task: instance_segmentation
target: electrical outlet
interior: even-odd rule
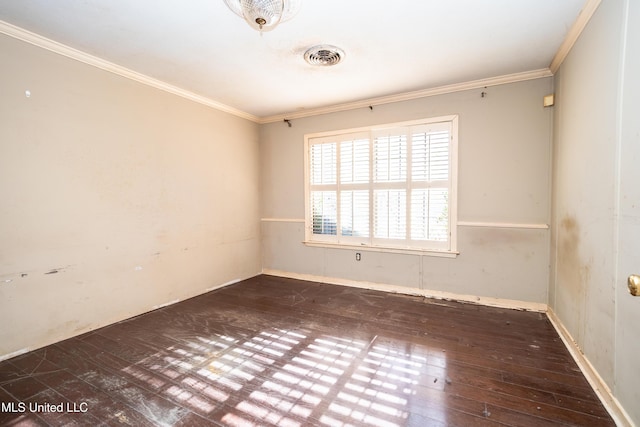
[[[356,253],[356,261],[360,261],[361,259],[361,253]]]

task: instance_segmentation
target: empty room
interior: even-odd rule
[[[633,426],[640,425],[640,234],[640,4],[634,0],[428,0],[424,1],[202,0],[189,1],[0,0],[0,426],[384,426]]]

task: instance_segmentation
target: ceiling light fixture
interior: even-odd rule
[[[279,23],[284,22],[294,17],[300,9],[301,0],[223,0],[226,4],[234,13],[243,18],[253,28],[261,32],[270,31],[274,29]]]

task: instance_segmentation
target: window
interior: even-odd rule
[[[457,141],[457,115],[432,119],[346,131],[309,135],[305,136],[306,226],[306,244],[329,244],[396,250],[414,250],[455,252]]]

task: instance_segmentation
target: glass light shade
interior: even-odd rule
[[[301,0],[224,0],[228,7],[239,16],[243,18],[253,28],[261,32],[273,30],[279,23],[291,19],[298,11],[301,4]]]

